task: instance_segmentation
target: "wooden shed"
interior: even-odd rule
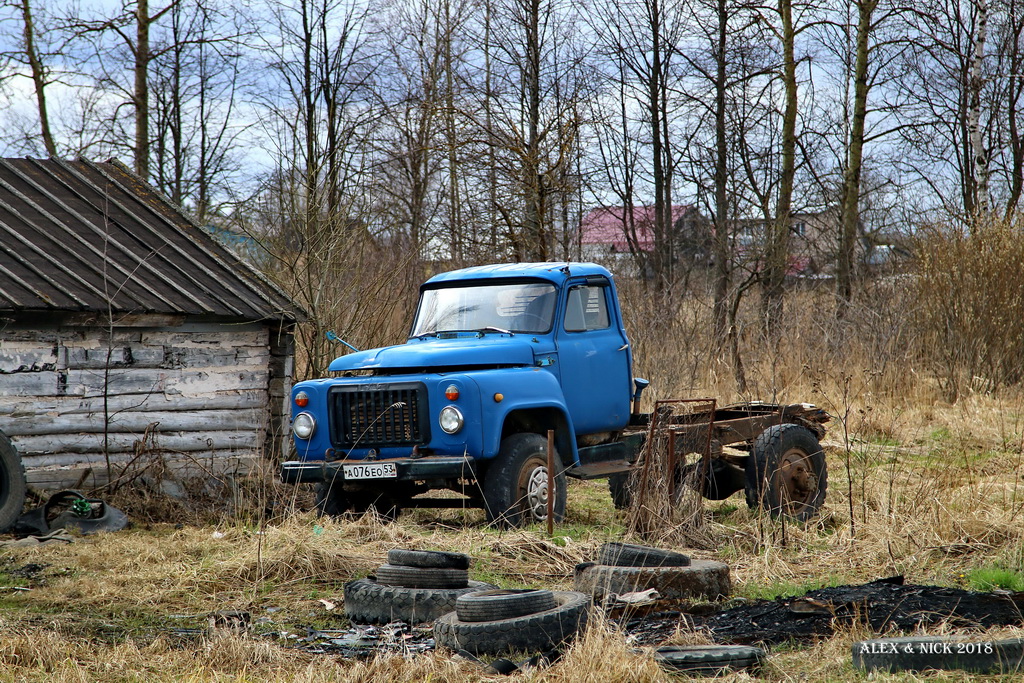
[[[22,456],[30,485],[42,488],[101,485],[114,478],[146,468],[183,475],[205,475],[248,470],[256,457],[274,457],[287,438],[287,404],[293,366],[294,326],[304,315],[292,300],[118,162],[0,159],[0,429],[9,435]]]

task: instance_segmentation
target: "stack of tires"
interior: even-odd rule
[[[574,575],[575,588],[599,601],[612,594],[623,594],[655,588],[663,599],[674,600],[707,599],[714,600],[728,596],[731,590],[731,584],[728,565],[717,561],[693,559],[682,553],[645,546],[623,543],[606,543],[600,548],[596,562],[577,565]]]
[[[466,554],[434,551],[395,549],[387,553],[387,563],[378,568],[374,576],[349,582],[344,586],[344,603],[346,616],[354,623],[382,624],[398,621],[413,623],[429,622],[455,609],[458,597],[474,592],[496,588],[490,584],[469,580],[470,557]]]
[[[539,589],[520,589],[500,590],[496,589],[462,595],[455,601],[455,611],[440,617],[434,624],[434,637],[437,645],[458,651],[464,650],[474,654],[499,654],[517,651],[530,652],[551,650],[574,637],[585,628],[592,600],[585,593]]]

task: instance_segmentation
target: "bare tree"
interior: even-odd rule
[[[497,171],[490,173],[503,192],[497,192],[492,205],[500,221],[512,257],[522,260],[546,260],[555,256],[558,238],[559,199],[568,189],[560,185],[569,178],[563,171],[574,157],[576,145],[563,146],[567,140],[577,141],[575,113],[583,87],[580,46],[566,37],[574,30],[570,8],[553,0],[497,0],[487,5],[486,24],[486,65],[483,113],[468,105],[465,112],[477,123],[473,125],[483,144],[494,152],[487,157]]]
[[[589,14],[600,38],[598,53],[609,62],[608,77],[616,79],[617,127],[621,148],[614,153],[637,162],[636,148],[646,148],[645,163],[620,178],[624,181],[618,192],[624,208],[624,228],[627,239],[637,240],[634,202],[641,190],[640,183],[653,208],[650,228],[653,244],[650,255],[640,259],[647,262],[659,286],[664,286],[674,280],[677,255],[673,213],[673,190],[679,157],[675,147],[676,137],[671,127],[672,113],[678,105],[679,74],[675,64],[676,46],[682,39],[682,5],[674,0],[643,0],[637,4],[598,3]],[[633,123],[634,111],[642,111],[642,131]],[[637,134],[642,143],[629,139]],[[612,139],[604,136],[605,145]]]
[[[59,45],[52,45],[52,38],[45,47],[40,45],[42,36],[48,33],[51,27],[40,28],[38,16],[29,0],[5,0],[0,6],[0,10],[14,12],[8,19],[11,25],[18,26],[17,36],[8,34],[12,41],[17,40],[17,45],[0,53],[0,60],[6,59],[17,65],[29,68],[26,76],[32,80],[39,125],[39,132],[46,154],[52,157],[58,156],[58,149],[51,127],[46,88],[57,79],[49,62],[59,54]],[[19,71],[13,70],[11,75],[19,75]]]
[[[151,108],[153,183],[175,202],[188,206],[200,222],[205,222],[214,210],[215,196],[223,197],[238,172],[239,137],[245,126],[236,117],[241,80],[241,58],[238,48],[244,33],[234,21],[204,0],[181,0],[170,13],[166,28],[155,35],[156,56],[151,64],[150,77],[154,84]]]

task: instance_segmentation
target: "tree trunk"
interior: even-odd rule
[[[784,109],[782,122],[781,165],[775,215],[769,230],[765,262],[762,299],[764,332],[771,338],[776,334],[782,318],[783,308],[784,280],[788,263],[789,233],[792,208],[792,197],[795,171],[797,100],[797,87],[795,53],[795,33],[792,14],[792,0],[779,0],[779,11],[782,26],[783,56]]]
[[[35,43],[35,27],[30,4],[30,0],[22,0],[21,8],[22,12],[25,55],[29,63],[37,104],[42,138],[47,155],[51,157],[57,157],[57,151],[54,139],[50,128],[45,91],[46,83],[46,70],[39,56]]]
[[[528,138],[522,177],[525,193],[525,209],[524,226],[528,243],[523,245],[524,257],[533,260],[547,260],[549,252],[544,226],[543,205],[543,184],[540,172],[540,143],[539,134],[541,87],[540,80],[540,39],[539,30],[540,0],[528,0],[526,8],[528,13],[525,76],[526,81]]]
[[[668,270],[668,256],[666,247],[665,202],[664,186],[666,181],[666,175],[663,163],[663,149],[661,96],[662,92],[661,9],[659,0],[652,0],[650,6],[651,63],[648,81],[648,105],[652,146],[652,179],[655,201],[653,223],[653,267],[655,280],[659,286],[663,284]]]
[[[988,157],[983,145],[982,137],[981,114],[981,94],[984,84],[984,77],[982,71],[987,32],[988,12],[987,0],[975,0],[976,18],[972,53],[969,70],[969,104],[967,116],[971,154],[970,163],[974,178],[974,204],[976,216],[969,218],[984,217],[989,213]]]
[[[718,27],[716,51],[715,110],[716,144],[716,158],[714,178],[715,207],[713,243],[715,276],[714,287],[714,326],[716,339],[723,338],[729,326],[729,292],[731,281],[731,265],[730,260],[727,183],[728,165],[728,142],[726,126],[727,63],[726,54],[728,31],[727,0],[718,0]]]
[[[136,17],[136,42],[134,52],[134,86],[135,124],[135,173],[145,180],[149,178],[149,107],[148,68],[150,56],[149,29],[151,21],[148,0],[137,0]]]
[[[837,317],[845,317],[852,294],[853,267],[855,258],[856,239],[858,235],[860,188],[868,90],[868,80],[869,38],[872,26],[872,16],[878,4],[878,0],[862,0],[856,3],[858,11],[858,22],[855,45],[854,94],[852,125],[848,142],[847,163],[843,179],[840,234],[837,264]]]

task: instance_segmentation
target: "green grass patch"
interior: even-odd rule
[[[753,600],[773,600],[778,598],[802,596],[810,591],[822,588],[839,586],[850,582],[835,575],[830,575],[823,580],[800,583],[777,581],[763,584],[749,583],[744,586],[736,593],[741,597]]]
[[[980,591],[991,591],[997,589],[1002,589],[1012,591],[1024,591],[1024,573],[999,567],[983,567],[971,571],[967,577],[967,583],[972,589]]]

